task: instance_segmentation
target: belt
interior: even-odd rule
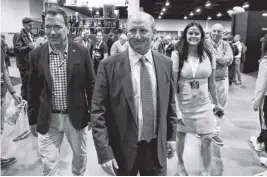
[[[64,109],[66,110],[52,110],[52,113],[64,114],[68,114],[68,109]]]

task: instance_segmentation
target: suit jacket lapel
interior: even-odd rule
[[[45,73],[46,80],[50,89],[51,91],[52,89],[52,81],[51,76],[49,62],[50,64],[49,57],[49,52],[48,45],[50,44],[46,43],[45,47],[41,56],[43,57],[44,71],[44,75]]]
[[[68,57],[67,72],[67,77],[68,83],[69,83],[73,74],[73,72],[75,65],[79,63],[80,61],[80,56],[75,54],[79,51],[76,51],[75,46],[74,46],[72,41],[69,40],[68,53]]]
[[[137,126],[137,110],[134,103],[134,98],[133,87],[131,71],[129,59],[128,52],[128,50],[127,50],[123,52],[120,59],[119,67],[121,72],[120,73],[121,82],[126,98],[133,116],[135,120]]]
[[[163,58],[161,58],[158,54],[153,51],[152,50],[152,55],[154,60],[156,76],[157,80],[157,122],[158,124],[161,116],[161,115],[164,111],[160,109],[164,109],[164,107],[160,105],[162,104],[163,105],[165,104],[165,100],[169,98],[166,97],[166,88],[167,82],[168,82],[170,78],[168,78],[167,69]]]

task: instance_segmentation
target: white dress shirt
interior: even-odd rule
[[[141,61],[140,60],[143,55],[140,54],[136,52],[129,46],[129,58],[132,76],[133,89],[134,97],[134,104],[137,112],[136,113],[138,120],[138,141],[144,140],[143,137],[143,120],[142,107],[140,78]],[[151,49],[144,55],[147,59],[147,60],[145,64],[147,66],[151,81],[152,85],[153,103],[155,112],[154,125],[154,132],[156,133],[157,121],[157,93],[157,84],[155,68],[153,59]],[[156,138],[156,134],[155,135]]]

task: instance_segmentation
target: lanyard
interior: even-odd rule
[[[196,64],[194,65],[191,58],[189,56],[188,60],[192,70],[193,78],[194,80],[195,78],[195,77],[199,63],[199,59],[198,59]]]
[[[96,46],[97,50],[98,48],[99,50],[102,43],[102,40],[99,44],[99,45]]]

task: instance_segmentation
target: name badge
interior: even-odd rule
[[[191,89],[199,89],[199,82],[194,80],[195,81],[190,82]]]

